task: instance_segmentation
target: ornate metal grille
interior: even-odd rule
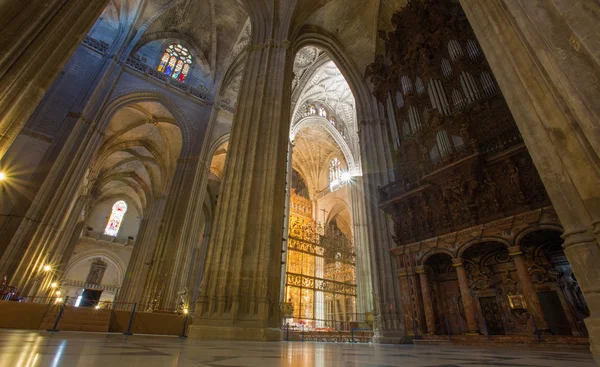
[[[344,236],[337,228],[333,227],[323,230],[312,218],[312,203],[308,199],[298,196],[292,190],[287,260],[286,288],[285,301],[293,304],[293,319],[288,321],[292,327],[303,327],[307,330],[326,330],[347,329],[350,322],[356,321],[355,253],[353,243]]]

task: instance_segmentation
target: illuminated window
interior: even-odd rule
[[[319,115],[324,118],[327,118],[327,111],[323,106],[319,106]]]
[[[107,235],[116,237],[118,233],[123,220],[123,218],[127,210],[127,204],[123,201],[117,201],[112,208],[112,212],[109,219],[105,229],[104,234]]]
[[[337,158],[333,158],[330,163],[330,187],[333,188],[339,186],[341,182],[342,171],[341,167],[341,163],[339,159]]]
[[[166,50],[158,67],[158,71],[162,72],[176,80],[183,82],[187,76],[190,70],[192,62],[192,57],[188,49],[179,44],[171,44]]]

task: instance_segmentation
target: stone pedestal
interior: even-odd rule
[[[477,320],[475,306],[473,298],[471,294],[471,290],[468,282],[468,278],[463,264],[462,259],[453,259],[453,266],[456,270],[465,313],[465,316],[469,330],[469,334],[479,334],[480,332]]]

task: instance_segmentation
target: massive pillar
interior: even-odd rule
[[[110,0],[32,0],[28,1],[14,0],[0,2],[0,48],[1,52],[0,57],[0,158],[2,158],[64,66]]]
[[[589,333],[592,352],[600,354],[600,268],[596,265],[600,260],[600,249],[598,244],[600,237],[600,158],[600,130],[597,123],[600,119],[600,106],[597,102],[600,95],[600,61],[598,57],[600,36],[596,30],[599,19],[597,0],[496,0],[492,1],[460,0],[504,95],[561,222],[565,229],[563,247],[581,287],[592,315],[585,320]]]
[[[141,221],[133,251],[130,259],[120,291],[115,300],[115,307],[119,309],[130,309],[132,303],[142,304],[146,301],[142,298],[144,283],[147,275],[154,267],[155,260],[152,257],[160,227],[165,207],[166,199],[166,194],[154,198],[144,210],[144,215]]]
[[[416,273],[419,274],[425,315],[427,330],[427,334],[435,334],[435,317],[428,276],[424,267],[417,268]]]
[[[49,172],[14,235],[10,238],[0,240],[8,242],[5,251],[0,259],[0,274],[7,275],[10,283],[26,294],[35,290],[31,288],[33,279],[38,276],[41,267],[46,264],[59,267],[68,247],[70,233],[65,230],[77,199],[78,195],[86,195],[83,180],[103,137],[103,133],[110,119],[108,114],[115,111],[104,111],[105,104],[121,72],[122,66],[111,55],[105,54],[100,67],[93,80],[75,103],[62,124],[73,126]]]
[[[404,325],[411,326],[406,329],[406,335],[414,335],[414,322],[415,316],[412,311],[410,296],[410,289],[408,281],[408,274],[407,269],[399,269],[397,279],[398,277],[398,286],[401,295],[402,323]]]
[[[359,177],[355,177],[352,182],[351,188],[352,208],[352,216],[354,232],[354,240],[356,255],[357,308],[357,313],[361,314],[373,311],[373,292],[371,270],[371,264],[369,244],[369,235],[365,207],[365,198],[363,180]]]
[[[373,287],[375,327],[374,341],[381,343],[394,343],[407,342],[404,319],[403,300],[405,296],[397,285],[397,269],[390,251],[394,246],[391,236],[393,232],[393,224],[383,211],[378,208],[378,187],[384,186],[393,181],[392,165],[387,132],[383,120],[377,119],[370,121],[362,121],[360,128],[361,153],[363,172],[366,217],[369,230],[369,240]],[[378,115],[379,111],[373,110],[370,115]],[[409,325],[408,330],[413,327]]]
[[[509,254],[513,259],[518,276],[520,285],[526,300],[528,310],[534,317],[537,326],[540,330],[544,330],[548,329],[547,323],[544,317],[537,292],[536,292],[530,275],[522,252],[518,246],[513,248],[509,248]]]
[[[294,4],[272,8],[276,2],[259,2],[249,1],[248,6],[252,23],[252,38],[232,132],[215,220],[209,246],[203,284],[189,336],[206,339],[281,340],[280,320],[281,252],[283,239],[287,154],[289,140],[290,106],[293,56],[288,39],[291,18],[295,8]]]
[[[479,328],[476,313],[474,301],[471,292],[466,271],[463,264],[462,259],[453,259],[453,266],[456,270],[463,304],[464,308],[465,316],[467,324],[469,330],[469,334],[479,334]]]

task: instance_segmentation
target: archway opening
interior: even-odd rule
[[[140,101],[125,105],[115,112],[108,125],[101,143],[82,183],[81,195],[78,202],[82,204],[73,215],[79,216],[78,223],[71,239],[72,253],[66,254],[67,268],[60,281],[60,289],[70,300],[85,299],[85,293],[98,292],[98,299],[94,301],[102,307],[110,307],[122,285],[129,262],[135,249],[148,244],[138,242],[138,232],[149,230],[142,225],[143,218],[161,210],[159,205],[154,205],[168,192],[182,147],[182,134],[173,115],[161,103],[153,101]],[[145,236],[143,241],[152,240],[153,236]]]
[[[283,298],[289,309],[284,314],[285,322],[292,328],[314,331],[351,330],[366,322],[365,310],[357,310],[357,258],[352,217],[353,209],[353,180],[360,172],[354,96],[340,71],[326,53],[315,47],[307,46],[299,51],[295,60],[292,104],[293,108],[290,138],[291,144],[291,164],[288,181],[290,196],[288,238],[286,252],[286,272]]]
[[[525,256],[530,275],[539,299],[545,319],[551,332],[556,335],[588,336],[588,332],[583,320],[589,316],[590,312],[576,277],[562,247],[564,241],[561,237],[561,232],[550,229],[541,229],[527,234],[520,240],[520,246]]]

